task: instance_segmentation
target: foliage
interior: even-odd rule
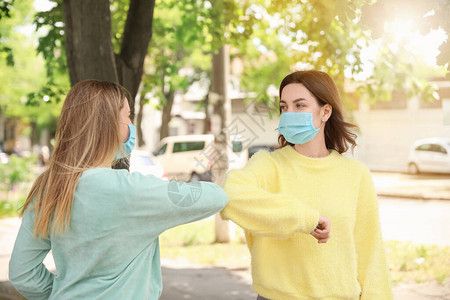
[[[7,164],[0,164],[0,189],[6,192],[6,202],[8,199],[9,193],[15,189],[19,183],[24,183],[29,182],[34,174],[34,170],[33,166],[38,158],[34,156],[27,158],[23,157],[19,157],[15,155],[11,155]]]
[[[56,76],[67,75],[67,68],[65,50],[64,19],[62,5],[61,1],[54,1],[54,7],[48,11],[36,12],[34,19],[34,23],[36,26],[36,31],[46,32],[39,37],[37,51],[43,56],[50,85],[54,81]]]
[[[60,110],[60,105],[53,105],[56,95],[46,88],[46,79],[44,62],[41,57],[36,55],[35,46],[37,35],[29,30],[32,23],[32,16],[34,12],[30,1],[20,1],[15,3],[10,12],[12,17],[3,20],[0,24],[0,33],[8,32],[8,45],[14,53],[15,64],[14,67],[10,66],[4,61],[0,59],[0,66],[2,70],[0,74],[0,81],[3,83],[0,86],[0,113],[5,116],[11,118],[15,118],[25,123],[33,123],[36,129],[50,128],[50,130],[54,129],[56,124],[56,120]],[[61,78],[57,78],[58,85],[51,85],[56,88],[63,89],[65,81]],[[32,103],[33,105],[26,105]]]
[[[212,54],[224,43],[225,29],[224,20],[233,17],[234,1],[230,0],[214,2],[214,8],[209,1],[199,1],[195,0],[181,1],[172,0],[168,1],[156,1],[153,23],[153,36],[149,47],[145,70],[142,82],[143,95],[140,97],[143,104],[149,101],[143,97],[146,92],[151,91],[153,97],[158,99],[157,108],[163,110],[163,122],[160,137],[164,137],[168,132],[168,124],[170,120],[172,104],[176,93],[180,92],[185,93],[197,81],[207,92],[210,79]]]
[[[37,160],[36,156],[26,157],[19,157],[15,155],[11,155],[7,164],[0,164],[0,218],[7,217],[14,217],[18,216],[20,209],[25,202],[28,191],[29,191],[31,182],[35,174],[35,164]]]
[[[0,0],[0,20],[5,17],[7,18],[11,17],[11,16],[10,12],[15,0]]]
[[[24,195],[24,197],[17,200],[7,200],[1,201],[0,199],[0,218],[12,217],[16,217],[19,215],[21,207],[22,207],[26,199]]]
[[[371,5],[364,6],[361,23],[363,28],[371,30],[371,36],[375,39],[380,38],[390,30],[384,26],[385,22],[411,22],[417,30],[422,34],[426,34],[432,29],[442,28],[449,36],[450,32],[450,2],[443,0],[431,0],[427,1],[417,0],[379,0]],[[442,65],[447,64],[446,70],[450,59],[450,45],[448,42],[440,46],[440,52],[437,58],[438,65]]]
[[[240,18],[257,20],[253,23],[251,38],[235,45],[240,54],[235,55],[242,57],[244,64],[244,72],[242,76],[243,88],[248,91],[254,91],[258,93],[256,100],[267,103],[274,101],[279,83],[284,76],[294,69],[314,68],[326,71],[335,79],[339,87],[343,90],[344,80],[344,70],[346,66],[356,65],[360,64],[359,56],[355,54],[356,60],[350,63],[348,59],[352,53],[358,53],[360,47],[354,42],[362,36],[362,31],[352,21],[355,17],[357,9],[366,1],[274,1],[271,6],[264,0],[252,0],[240,8],[244,15]],[[244,32],[248,29],[239,27],[240,32]]]
[[[4,60],[8,66],[14,66],[14,59],[13,52],[11,48],[5,44],[4,40],[8,38],[8,32],[3,31],[5,30],[0,30],[0,60],[2,61]],[[15,0],[0,0],[0,21],[7,18],[11,18],[11,11]]]
[[[208,51],[201,46],[205,45],[205,37],[203,34],[204,29],[202,23],[196,20],[201,19],[202,7],[196,5],[196,1],[174,1],[156,1],[153,25],[153,36],[149,48],[144,81],[144,90],[153,91],[154,95],[160,99],[160,107],[164,106],[168,99],[169,95],[179,90],[186,92],[187,88],[195,81],[199,80],[199,74],[202,70],[201,66],[206,66],[205,61],[198,61],[190,60],[191,56],[205,59],[208,61],[207,57],[197,54]],[[184,67],[188,65],[189,62],[194,71],[189,75],[181,74],[180,70]]]
[[[429,71],[423,74],[424,60],[401,40],[393,39],[392,32],[388,31],[380,38],[376,34],[372,37],[369,28],[374,24],[383,24],[382,18],[374,18],[372,24],[360,21],[368,19],[363,13],[369,14],[368,6],[375,1],[350,1],[344,0],[334,1],[330,0],[320,1],[315,0],[289,1],[280,0],[269,3],[263,0],[250,0],[241,5],[244,19],[249,15],[259,20],[252,27],[252,38],[235,46],[240,50],[238,56],[242,57],[244,62],[244,72],[242,78],[243,87],[248,91],[256,91],[259,95],[257,99],[267,103],[275,99],[275,93],[270,93],[268,87],[274,89],[285,75],[292,70],[315,68],[328,72],[335,80],[343,96],[347,108],[354,108],[354,100],[364,95],[369,102],[380,101],[390,101],[393,90],[402,90],[407,92],[408,96],[419,95],[426,101],[437,99],[437,94],[433,85],[427,81],[431,78],[444,74],[441,69],[428,67]],[[364,75],[367,68],[362,59],[362,54],[369,47],[376,47],[379,54],[368,63],[374,65],[374,70],[369,76]],[[358,87],[353,95],[344,92],[344,86],[350,81]],[[441,17],[439,25],[446,23]],[[390,1],[379,0],[385,3]],[[438,5],[434,2],[436,10]],[[428,11],[423,11],[422,16]]]

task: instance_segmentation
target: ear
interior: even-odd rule
[[[321,115],[322,121],[326,122],[331,116],[331,115],[333,112],[333,107],[329,104],[328,103],[323,106],[322,105],[321,111]]]

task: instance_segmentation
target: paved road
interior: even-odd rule
[[[450,201],[406,199],[379,197],[380,220],[382,229],[383,239],[386,240],[411,241],[415,243],[450,245]]]
[[[169,261],[162,261],[163,291],[160,300],[173,300],[184,299],[207,300],[215,299],[216,300],[255,300],[257,295],[251,288],[251,277],[249,269],[237,269],[231,270],[219,267],[202,267],[194,265],[175,265]]]

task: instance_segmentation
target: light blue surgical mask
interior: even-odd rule
[[[120,159],[125,157],[131,154],[132,150],[134,149],[136,137],[136,127],[132,124],[127,124],[129,129],[129,135],[127,141],[119,146],[116,153],[115,160]]]
[[[317,130],[313,124],[313,117],[312,113],[284,113],[281,114],[278,128],[278,132],[291,144],[304,144],[310,141],[315,138],[320,129],[320,126]]]

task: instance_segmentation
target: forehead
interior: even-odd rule
[[[297,99],[302,98],[308,101],[309,100],[315,100],[315,98],[307,88],[303,85],[299,83],[292,83],[287,85],[282,89],[281,96],[280,102],[281,101],[289,102]]]

